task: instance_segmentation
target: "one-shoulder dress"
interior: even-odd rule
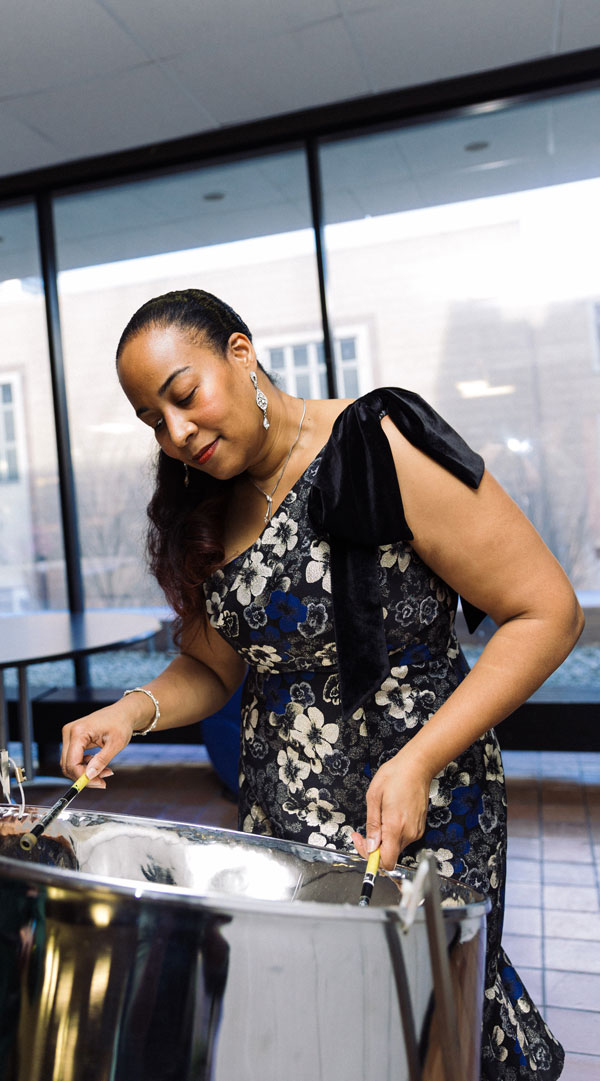
[[[381,417],[387,414],[407,437],[475,488],[482,474],[476,456],[430,407],[408,391],[374,391],[346,409],[327,444],[294,485],[255,543],[208,579],[204,588],[209,621],[250,666],[243,693],[238,820],[242,830],[352,852],[351,830],[365,828],[365,795],[373,774],[424,725],[469,671],[453,628],[458,596],[418,556],[411,546],[398,492],[394,493],[390,459],[380,459],[361,469],[362,457],[386,454],[379,439]],[[495,733],[491,729],[437,775],[431,785],[425,835],[402,853],[401,863],[413,864],[420,848],[434,854],[441,875],[452,876],[492,898],[488,920],[482,1043],[482,1081],[553,1081],[560,1076],[565,1055],[538,1012],[501,946],[506,854],[506,803],[502,761]],[[353,685],[356,669],[368,667],[367,650],[378,652],[373,629],[373,590],[385,643],[382,672],[370,671],[362,690]],[[391,493],[400,502],[395,515],[404,524],[393,541],[382,519],[389,517]],[[369,548],[364,517],[372,529],[386,532],[381,542]],[[343,507],[345,526],[340,525],[340,500],[356,505]],[[457,459],[474,473],[463,477]],[[365,484],[371,490],[362,506]],[[345,671],[338,660],[342,648]]]

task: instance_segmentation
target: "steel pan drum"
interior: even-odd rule
[[[29,856],[20,850],[19,839],[44,813],[31,807],[22,821],[12,806],[0,813],[0,1081],[310,1081],[445,1081],[425,920],[421,909],[407,931],[398,915],[403,885],[414,873],[400,868],[390,877],[377,877],[370,908],[357,907],[365,862],[330,850],[223,830],[112,814],[67,812],[54,822]],[[439,878],[445,934],[459,1030],[461,1081],[478,1081],[487,901],[455,881]]]

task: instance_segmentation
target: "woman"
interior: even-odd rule
[[[208,293],[192,289],[151,300],[131,319],[118,345],[117,366],[121,384],[138,417],[153,428],[160,448],[156,489],[149,508],[151,566],[179,618],[180,654],[158,678],[113,705],[65,727],[62,766],[68,777],[80,775],[94,746],[101,749],[87,769],[105,787],[109,761],[137,734],[194,722],[220,709],[245,677],[239,823],[244,830],[367,854],[380,844],[383,866],[413,861],[419,849],[433,850],[442,874],[454,876],[491,896],[481,1076],[489,1081],[559,1077],[563,1056],[500,948],[506,841],[505,799],[501,761],[493,727],[530,695],[568,654],[582,629],[582,614],[564,573],[527,520],[487,472],[480,458],[417,395],[392,389],[375,391],[354,403],[336,400],[302,402],[272,385],[258,364],[248,328],[232,309]],[[457,593],[472,628],[487,612],[499,627],[469,673],[453,629]]]

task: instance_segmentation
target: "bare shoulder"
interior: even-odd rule
[[[308,429],[315,447],[315,452],[327,442],[338,416],[352,403],[352,399],[320,399],[311,401],[307,406]]]
[[[552,596],[557,603],[564,601],[567,608],[572,605],[574,594],[565,574],[528,519],[491,474],[485,471],[479,486],[473,489],[415,447],[399,432],[388,418],[384,418],[382,425],[391,447],[407,522],[413,534],[412,546],[426,564],[459,593],[488,614],[499,624],[538,603],[540,597]]]

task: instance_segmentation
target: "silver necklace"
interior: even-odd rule
[[[264,521],[267,525],[272,515],[272,508],[273,498],[291,457],[293,451],[299,440],[306,411],[306,402],[303,398],[303,410],[297,434],[289,450],[281,470],[273,488],[269,494],[248,474],[252,483],[257,489],[267,500],[267,508]]]

